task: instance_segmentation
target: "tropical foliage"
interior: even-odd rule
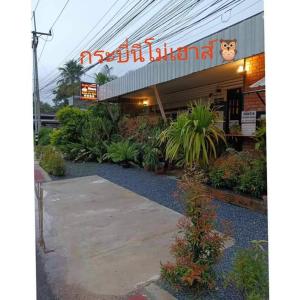
[[[56,107],[52,106],[48,103],[46,102],[42,102],[41,100],[40,105],[40,112],[43,113],[55,113],[56,111]]]
[[[256,140],[255,149],[261,151],[265,154],[266,154],[266,123],[265,121],[261,121],[261,123],[256,132],[255,139]]]
[[[38,143],[40,145],[49,145],[50,143],[50,137],[53,130],[52,128],[44,127],[42,127],[39,132]]]
[[[146,144],[143,148],[143,167],[149,170],[155,170],[159,164],[159,160],[161,153],[160,149],[158,147],[154,147],[149,144]]]
[[[195,164],[199,164],[204,166],[208,165],[210,158],[218,156],[216,148],[218,143],[221,141],[225,142],[224,132],[216,125],[217,118],[217,114],[206,105],[198,104],[194,104],[190,106],[190,112],[186,112],[179,115],[176,121],[171,122],[170,126],[162,132],[160,139],[161,139],[161,143],[166,143],[166,158],[172,161],[179,160],[186,166],[190,167]]]
[[[140,152],[138,156],[138,163],[146,169],[155,171],[163,163],[164,155],[164,147],[159,144],[159,136],[161,132],[164,127],[164,123],[160,117],[155,115],[144,116],[130,117],[124,116],[121,120],[119,124],[119,130],[120,134],[124,139],[128,139],[139,145]]]
[[[233,265],[232,271],[227,275],[225,283],[226,286],[231,284],[236,286],[241,292],[246,300],[265,300],[269,299],[268,282],[268,258],[267,251],[264,247],[265,241],[252,241],[252,247],[247,249],[242,249],[238,251],[234,260]]]
[[[119,163],[125,167],[129,167],[130,163],[137,162],[137,158],[139,153],[139,151],[136,144],[129,142],[131,141],[125,140],[127,141],[114,142],[107,147],[107,153],[105,156],[106,159],[110,159],[112,161],[116,163]]]
[[[59,68],[60,76],[61,79],[57,82],[57,86],[53,93],[54,93],[55,97],[53,100],[55,106],[59,106],[63,103],[65,106],[67,103],[67,98],[72,96],[79,95],[80,79],[83,74],[83,66],[75,60],[69,60],[64,66]]]
[[[101,71],[95,74],[95,81],[98,85],[102,85],[113,80],[117,78],[117,76],[111,74],[112,67],[107,66],[109,65],[104,65]]]
[[[266,161],[265,157],[260,159],[256,159],[250,162],[245,171],[244,174],[242,174],[240,178],[239,183],[236,189],[241,192],[250,194],[251,195],[255,197],[262,197],[262,196],[267,194],[267,172]]]
[[[60,121],[61,127],[53,132],[51,136],[51,144],[57,146],[64,154],[67,159],[78,161],[102,161],[103,156],[106,152],[106,144],[112,141],[118,139],[117,132],[120,115],[120,111],[118,105],[99,104],[86,110],[82,110],[78,108],[70,107],[65,107],[59,110],[57,114],[57,119]]]

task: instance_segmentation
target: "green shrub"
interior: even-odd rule
[[[36,145],[34,148],[36,158],[39,159],[40,159],[41,155],[42,155],[43,149],[45,146],[40,145]]]
[[[209,172],[209,175],[210,181],[212,185],[213,186],[217,188],[226,188],[227,186],[223,178],[224,178],[224,170],[222,169],[214,168],[213,170]]]
[[[119,123],[119,131],[121,135],[124,139],[130,139],[138,143],[142,143],[144,144],[148,143],[149,139],[156,135],[159,130],[159,132],[163,129],[164,124],[160,116],[153,115],[143,116],[130,117],[124,116]]]
[[[64,133],[62,128],[55,128],[50,135],[50,144],[54,146],[59,146],[64,144]]]
[[[260,197],[265,194],[266,194],[267,190],[267,183],[266,164],[266,160],[264,159],[257,159],[252,161],[245,171],[240,177],[240,181],[239,184],[236,189],[241,192],[250,194],[251,195],[255,197]]]
[[[161,133],[161,142],[166,144],[166,158],[171,161],[178,160],[179,155],[183,154],[183,159],[184,165],[190,167],[196,164],[207,166],[211,157],[216,157],[217,153],[217,146],[221,140],[226,143],[224,132],[217,125],[217,114],[207,106],[197,103],[190,106],[190,112],[183,113],[178,116],[176,121],[171,122],[170,126]]]
[[[239,152],[229,149],[228,151],[216,160],[214,162],[210,168],[209,174],[210,182],[214,187],[221,188],[225,188],[234,189],[239,183],[240,177],[245,171],[249,163],[250,158],[250,154],[246,152]]]
[[[124,166],[129,166],[130,161],[131,162],[137,162],[137,158],[139,153],[137,145],[126,140],[127,141],[122,141],[113,143],[108,146],[107,149],[107,153],[103,156],[107,159],[109,159],[116,163],[120,163]]]
[[[255,136],[256,145],[255,143],[255,149],[261,151],[265,154],[266,154],[266,124],[265,120],[263,120],[257,130]]]
[[[155,170],[158,165],[159,165],[160,149],[153,147],[150,145],[145,145],[143,148],[143,167],[147,168],[150,170]]]
[[[45,171],[47,171],[50,175],[59,176],[63,176],[65,173],[65,165],[63,157],[61,153],[53,147],[51,146],[45,146],[42,150],[42,152],[40,156],[40,164]]]
[[[57,119],[60,121],[61,127],[53,131],[51,135],[51,144],[62,151],[66,159],[77,161],[96,161],[101,162],[104,154],[106,151],[106,144],[118,140],[117,135],[118,124],[120,117],[120,110],[118,105],[110,104],[99,104],[89,108],[88,110],[82,110],[72,107],[65,107],[59,110],[57,114]]]
[[[55,135],[59,135],[59,139],[51,138],[52,144],[57,145],[64,145],[70,143],[75,143],[79,142],[82,135],[83,127],[86,120],[90,113],[90,112],[86,110],[82,110],[78,108],[72,107],[67,106],[62,108],[57,112],[56,116],[61,126],[55,134]]]
[[[52,128],[44,127],[43,126],[40,130],[39,134],[38,143],[38,144],[43,146],[51,144],[50,143],[50,137],[53,130]]]
[[[225,286],[228,286],[230,284],[235,285],[242,293],[246,300],[265,300],[269,298],[268,294],[268,259],[267,252],[262,245],[265,241],[252,241],[252,247],[248,249],[243,249],[237,252],[235,259],[234,259],[232,271],[226,276],[225,281]]]

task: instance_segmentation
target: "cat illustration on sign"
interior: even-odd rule
[[[221,39],[220,41],[221,45],[220,53],[222,57],[224,62],[232,62],[234,59],[237,52],[237,40],[235,39],[229,40],[225,40]]]

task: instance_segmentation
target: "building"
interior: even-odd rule
[[[55,113],[41,113],[40,115],[41,127],[46,127],[55,128],[59,127],[59,122],[56,118],[56,117]],[[33,127],[35,127],[35,114],[33,114]]]
[[[175,116],[179,111],[186,110],[191,101],[197,101],[214,103],[216,108],[219,112],[222,127],[227,135],[237,141],[243,148],[252,147],[252,138],[258,121],[265,118],[265,79],[264,28],[263,12],[223,29],[189,45],[191,48],[195,47],[202,48],[214,41],[213,56],[209,59],[198,59],[196,52],[191,53],[188,60],[165,60],[152,62],[115,80],[98,87],[98,97],[100,101],[118,102],[124,111],[131,114],[152,113],[161,113],[163,118]],[[221,50],[221,40],[230,41],[236,40],[236,53],[233,61],[224,61],[225,54]]]

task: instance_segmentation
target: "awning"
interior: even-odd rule
[[[264,105],[265,105],[265,101],[261,95],[260,93],[265,93],[265,77],[262,78],[253,84],[249,86],[249,88],[253,88],[255,89],[256,90],[249,90],[242,93],[245,95],[255,93],[259,98]],[[259,88],[260,88],[261,86],[261,89],[257,89],[254,88]]]
[[[259,80],[250,86],[250,88],[255,88],[265,86],[265,77],[263,77],[263,78]]]

